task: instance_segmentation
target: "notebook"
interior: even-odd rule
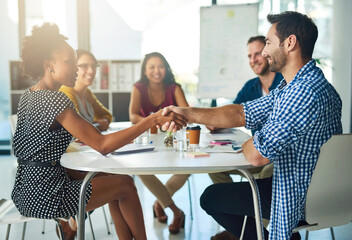
[[[155,146],[151,145],[133,144],[128,144],[118,149],[111,153],[112,154],[116,155],[129,154],[144,152],[146,152],[153,151],[155,148]]]

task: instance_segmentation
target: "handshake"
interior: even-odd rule
[[[156,114],[152,114],[157,118],[157,122],[156,126],[164,131],[175,132],[181,129],[185,126],[186,126],[189,121],[189,117],[188,114],[189,108],[184,108],[173,106],[172,105],[159,110]]]
[[[238,104],[231,104],[220,107],[212,108],[181,107],[171,106],[166,107],[148,117],[156,118],[152,125],[159,127],[164,131],[175,132],[183,127],[188,123],[196,123],[221,128],[244,127],[246,122],[243,106]]]

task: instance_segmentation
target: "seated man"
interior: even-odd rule
[[[260,197],[261,210],[263,218],[270,218],[270,233],[264,228],[264,237],[271,240],[286,239],[300,239],[299,233],[292,234],[292,230],[299,225],[300,221],[305,220],[304,208],[308,187],[320,153],[321,146],[334,134],[342,133],[341,114],[342,102],[334,87],[326,80],[323,73],[312,57],[313,50],[318,34],[318,29],[312,20],[307,16],[297,12],[284,12],[280,14],[269,14],[267,18],[272,25],[267,33],[266,44],[261,54],[268,59],[270,71],[283,73],[284,81],[266,96],[240,105],[236,104],[213,108],[181,108],[172,106],[164,109],[163,114],[173,111],[183,115],[190,122],[225,128],[244,126],[249,129],[263,128],[242,145],[244,155],[253,166],[262,166],[270,163],[274,164],[273,177],[257,180]],[[202,208],[227,230],[235,236],[229,239],[236,239],[240,237],[244,216],[248,216],[246,227],[244,233],[244,239],[257,240],[251,188],[247,182],[239,183],[220,183],[209,186],[202,195],[200,200]]]
[[[263,96],[268,95],[270,91],[276,88],[283,78],[283,77],[280,73],[276,73],[269,71],[269,67],[268,60],[261,55],[262,51],[265,46],[265,36],[255,36],[250,38],[247,43],[247,48],[249,64],[253,71],[258,77],[249,80],[246,83],[237,95],[237,96],[233,103],[236,104],[240,104],[245,102],[254,100]],[[230,172],[214,173],[210,173],[209,175],[213,182],[213,183],[232,182],[231,174],[240,174],[240,171],[228,171]],[[259,174],[258,178],[264,178],[272,176],[273,168],[272,164],[268,165],[268,166],[251,169],[251,173],[257,173]],[[260,130],[260,128],[251,131],[254,136],[255,131]],[[215,129],[210,127],[209,127],[209,129]]]

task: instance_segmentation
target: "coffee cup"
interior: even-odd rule
[[[201,129],[199,125],[195,125],[197,126],[188,126],[186,129],[186,130],[188,134],[187,133],[187,138],[189,138],[189,144],[199,144],[200,134]]]

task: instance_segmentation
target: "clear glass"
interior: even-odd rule
[[[150,144],[150,134],[148,129],[147,131],[143,133],[134,140],[136,141],[133,141],[137,144],[141,144],[144,145]]]
[[[184,128],[180,130],[175,134],[175,136],[173,144],[173,148],[177,151],[184,152],[189,150],[189,134]]]

